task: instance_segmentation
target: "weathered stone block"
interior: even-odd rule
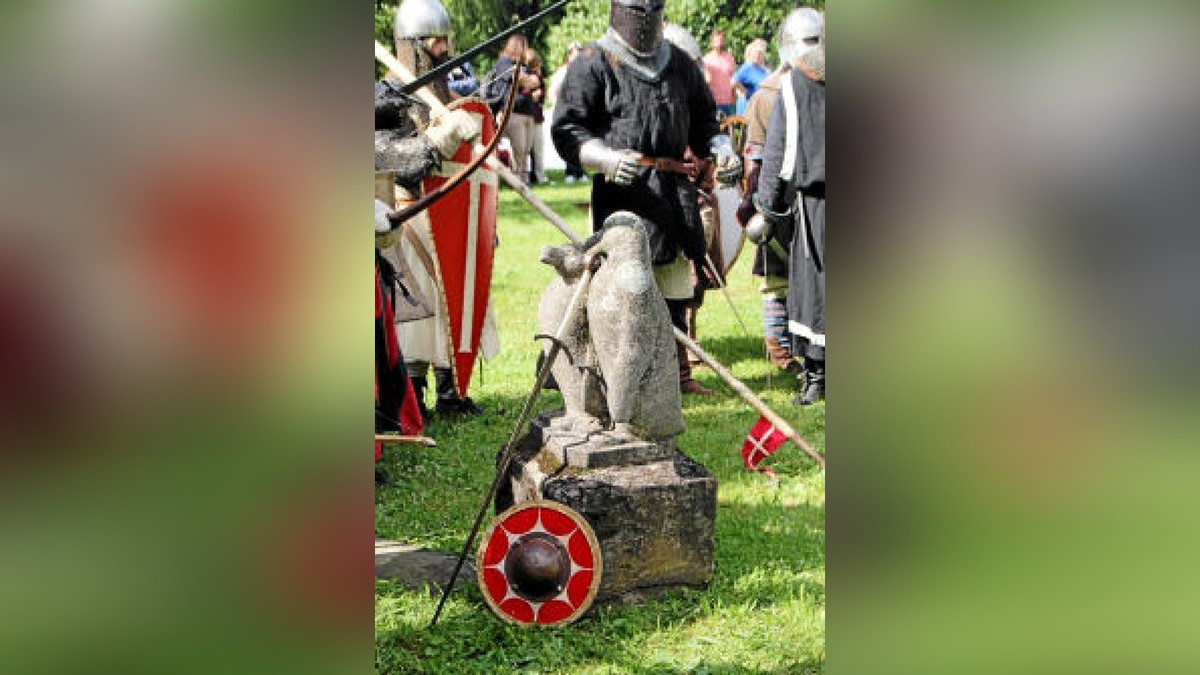
[[[676,450],[667,458],[642,463],[588,468],[565,462],[562,452],[543,447],[541,433],[549,422],[545,416],[536,421],[510,471],[510,489],[497,499],[497,508],[533,499],[546,499],[561,503],[579,512],[593,528],[603,552],[604,567],[598,600],[615,600],[643,596],[668,586],[698,586],[710,581],[713,570],[713,538],[716,510],[716,480],[703,466]]]

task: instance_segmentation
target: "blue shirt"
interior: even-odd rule
[[[469,96],[475,93],[478,87],[478,83],[472,68],[468,62],[464,62],[462,65],[451,71],[447,77],[449,88],[460,96]]]
[[[746,89],[745,98],[747,101],[752,97],[762,80],[766,78],[769,73],[765,68],[759,65],[751,63],[745,63],[738,68],[733,77],[734,82],[740,84]]]

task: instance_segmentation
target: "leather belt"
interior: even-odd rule
[[[689,175],[694,175],[697,166],[693,163],[664,158],[642,157],[637,160],[637,165],[661,171],[666,171]]]

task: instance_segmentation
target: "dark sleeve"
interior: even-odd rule
[[[603,82],[601,56],[597,48],[593,47],[580,54],[567,72],[554,109],[554,116],[551,126],[551,135],[556,151],[569,164],[579,164],[579,147],[585,142],[603,136],[607,125],[604,118],[606,108],[603,98]]]
[[[780,97],[772,111],[763,150],[762,163],[755,200],[760,207],[772,212],[781,213],[788,211],[788,188],[790,181],[780,179],[779,173],[783,163],[786,132],[785,102]]]
[[[716,105],[710,89],[704,79],[702,71],[698,68],[690,68],[690,84],[689,105],[691,114],[688,144],[697,158],[704,159],[711,157],[710,142],[719,132],[719,124],[716,117]]]
[[[511,87],[512,79],[517,71],[513,68],[514,62],[503,56],[497,60],[491,73],[492,77],[485,82],[483,94],[486,102],[495,114],[506,108],[507,103],[506,96]]]

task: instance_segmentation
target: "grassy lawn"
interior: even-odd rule
[[[376,667],[379,672],[700,673],[802,673],[823,671],[825,586],[825,476],[799,448],[787,444],[766,462],[780,475],[777,485],[744,469],[739,453],[741,442],[758,415],[707,369],[699,369],[695,377],[720,393],[711,399],[684,398],[687,432],[678,439],[680,448],[707,467],[719,481],[714,579],[704,591],[678,591],[646,605],[594,609],[577,623],[560,629],[534,630],[511,627],[492,615],[475,589],[458,586],[435,630],[427,629],[437,598],[384,582],[376,582]],[[393,481],[376,492],[376,534],[457,554],[493,475],[495,454],[506,440],[533,382],[537,345],[534,340],[538,299],[554,272],[537,261],[541,245],[562,243],[565,239],[509,189],[500,194],[500,239],[492,293],[503,352],[475,375],[470,394],[488,411],[481,417],[450,422],[434,420],[428,433],[440,443],[435,449],[389,448],[383,462]],[[720,292],[708,294],[698,328],[702,345],[795,426],[798,432],[820,451],[824,449],[824,403],[803,410],[790,404],[793,383],[772,372],[762,353],[760,301],[750,269],[752,249],[746,250],[731,273],[730,293],[752,336],[745,336]],[[537,188],[539,196],[584,235],[589,187],[564,185],[557,175],[558,186]],[[556,391],[541,394],[539,411],[562,404]]]

